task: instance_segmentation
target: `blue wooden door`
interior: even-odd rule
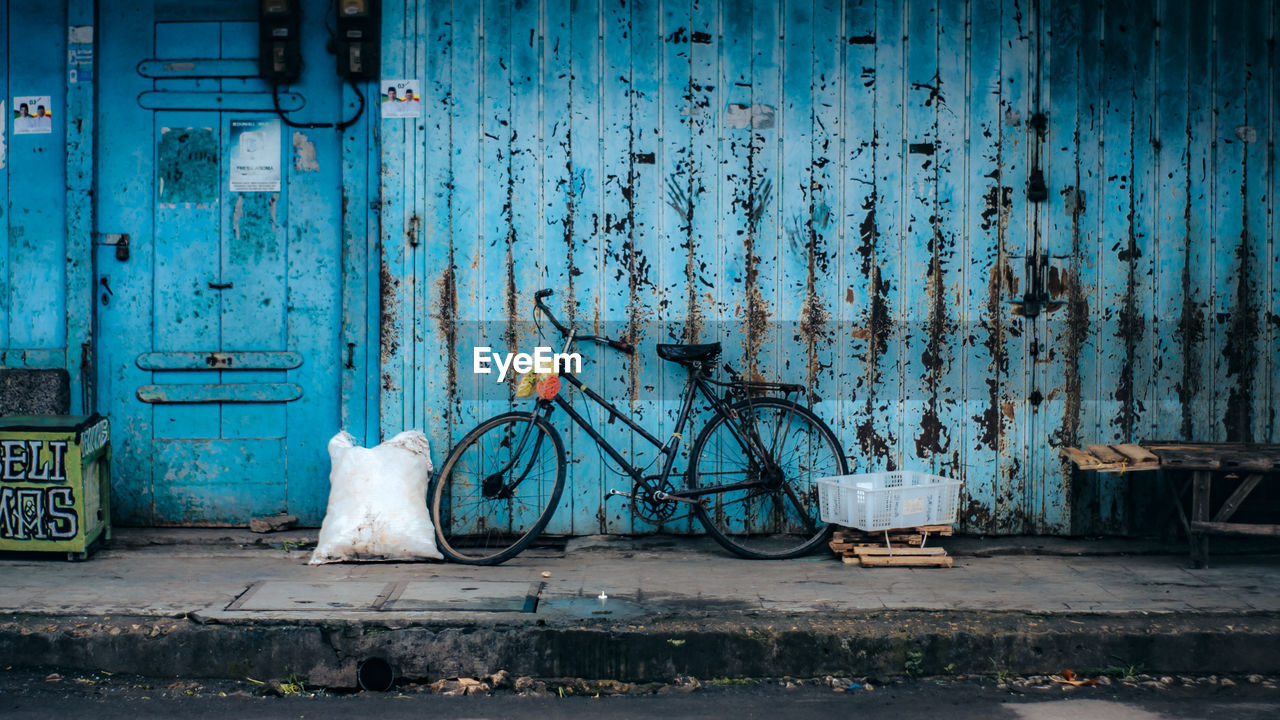
[[[97,170],[96,301],[100,342],[97,361],[99,405],[113,420],[117,521],[138,524],[237,524],[258,515],[287,511],[318,525],[327,499],[325,442],[338,428],[341,251],[341,136],[335,130],[290,128],[274,112],[270,87],[256,77],[257,29],[255,3],[183,4],[155,1],[104,5],[100,22],[100,138]],[[303,44],[308,69],[301,83],[280,90],[280,102],[301,122],[329,121],[340,109],[340,85],[321,41]],[[257,153],[258,176],[239,170],[248,152]],[[322,12],[313,12],[306,30],[322,39]],[[278,168],[278,184],[270,181],[271,167]]]

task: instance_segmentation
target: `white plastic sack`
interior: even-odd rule
[[[443,559],[436,546],[434,529],[426,504],[427,481],[432,467],[427,437],[419,431],[406,431],[373,448],[358,447],[351,435],[342,430],[328,444],[332,467],[330,495],[317,546],[309,562],[315,564],[356,560],[396,560]]]

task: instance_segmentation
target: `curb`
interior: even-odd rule
[[[576,677],[640,682],[669,681],[680,675],[704,678],[871,676],[966,674],[1033,674],[1073,669],[1082,674],[1117,665],[1143,667],[1145,672],[1175,674],[1280,673],[1280,614],[1050,615],[932,612],[903,610],[849,615],[831,619],[791,616],[747,616],[707,620],[664,618],[643,624],[554,626],[543,624],[420,623],[399,625],[364,622],[280,622],[207,623],[187,618],[125,617],[10,616],[0,620],[0,654],[11,667],[47,667],[177,678],[282,679],[295,672],[317,686],[353,687],[357,662],[372,657],[384,658],[404,678],[420,682],[452,677],[481,677],[502,670],[535,677]]]

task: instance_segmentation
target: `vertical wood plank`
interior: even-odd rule
[[[1182,358],[1182,375],[1179,380],[1180,421],[1178,437],[1191,440],[1211,440],[1215,437],[1214,390],[1214,335],[1212,330],[1214,283],[1214,209],[1215,203],[1213,153],[1214,120],[1213,113],[1213,49],[1214,17],[1212,3],[1197,3],[1189,5],[1188,16],[1186,105],[1188,110],[1185,129],[1187,149],[1187,205],[1184,212],[1185,242],[1182,251],[1184,258],[1179,282],[1182,292],[1178,321],[1178,350]]]
[[[381,95],[372,97],[379,131],[380,264],[378,276],[380,399],[380,433],[384,439],[412,427],[413,362],[412,319],[414,280],[412,265],[412,249],[406,239],[412,200],[412,167],[405,157],[410,150],[405,120],[383,117]],[[385,43],[381,59],[383,76],[390,78],[409,77],[409,49],[404,42]],[[384,32],[391,38],[403,38],[413,30],[405,24],[411,11],[409,2],[388,7],[383,17]]]
[[[1269,140],[1269,180],[1268,197],[1272,199],[1270,209],[1268,264],[1270,268],[1269,298],[1268,307],[1272,308],[1268,323],[1269,335],[1268,367],[1269,395],[1267,406],[1273,408],[1280,407],[1280,311],[1275,310],[1280,306],[1280,220],[1275,203],[1280,156],[1277,150],[1277,137],[1280,133],[1280,77],[1280,61],[1274,52],[1269,57],[1270,119],[1267,136]],[[1268,40],[1269,46],[1274,48],[1280,34],[1280,10],[1272,6]],[[1280,418],[1272,414],[1267,437],[1268,442],[1280,442]]]
[[[22,58],[19,71],[10,73],[8,102],[19,96],[49,95],[51,132],[34,134],[13,134],[14,123],[5,119],[10,130],[7,138],[8,208],[20,209],[8,214],[8,274],[4,291],[8,296],[8,347],[26,349],[64,349],[67,335],[67,286],[63,269],[67,250],[64,219],[66,211],[66,166],[64,159],[66,96],[66,4],[45,7],[21,3],[11,8],[7,47],[10,58]],[[36,115],[38,107],[30,106],[30,115]]]
[[[65,346],[67,351],[65,366],[70,378],[70,413],[87,414],[94,410],[92,353],[94,292],[92,236],[95,231],[92,185],[94,168],[96,107],[92,81],[68,83],[66,93],[65,131],[66,135],[66,236],[65,279],[67,312]],[[93,3],[86,0],[70,0],[67,4],[67,27],[89,28],[90,40],[96,44]],[[0,347],[6,347],[3,332],[0,328]],[[0,279],[7,276],[0,260]],[[7,77],[7,68],[0,68],[0,77]],[[96,74],[97,69],[91,64],[86,69]],[[0,28],[0,37],[7,37],[4,28]],[[1,196],[0,206],[7,207]]]
[[[1083,296],[1084,273],[1079,221],[1081,212],[1079,148],[1081,133],[1078,89],[1082,73],[1080,65],[1080,5],[1057,0],[1051,4],[1042,1],[1040,12],[1043,104],[1050,109],[1046,136],[1041,146],[1041,158],[1049,194],[1043,205],[1043,247],[1049,256],[1046,283],[1050,304],[1044,311],[1044,349],[1037,372],[1036,387],[1044,397],[1037,416],[1041,421],[1036,433],[1047,438],[1047,447],[1036,456],[1037,495],[1033,506],[1042,526],[1066,533],[1070,528],[1072,470],[1069,462],[1057,455],[1056,448],[1079,445],[1083,385],[1081,373],[1088,308]]]
[[[720,273],[722,223],[731,208],[723,203],[723,186],[720,179],[721,139],[726,131],[724,124],[725,108],[735,89],[724,84],[722,66],[728,42],[719,0],[693,0],[690,6],[689,33],[689,111],[690,137],[689,176],[685,199],[690,214],[683,268],[685,315],[681,336],[682,342],[699,343],[718,341],[730,352],[728,329],[736,326],[722,310],[717,298],[727,291],[727,279]],[[688,373],[673,363],[664,363],[668,379],[682,389]],[[682,445],[688,451],[702,422],[696,419],[686,428]],[[688,532],[701,532],[701,525],[689,517],[676,527]],[[678,460],[680,466],[688,467],[688,452]]]
[[[690,261],[693,251],[691,203],[699,200],[694,189],[696,166],[693,158],[692,129],[694,114],[708,110],[694,101],[694,92],[704,95],[705,89],[694,90],[692,70],[692,32],[705,32],[708,45],[715,41],[705,27],[693,27],[692,4],[686,0],[666,0],[662,5],[659,26],[653,30],[658,35],[660,71],[653,74],[661,80],[657,135],[657,166],[662,184],[655,189],[663,204],[657,209],[658,247],[652,247],[657,283],[655,290],[657,324],[651,336],[653,342],[683,342],[689,325],[691,304],[690,293],[696,294],[699,290],[689,281]],[[639,350],[646,355],[646,375],[656,386],[653,392],[658,401],[654,426],[658,439],[669,440],[679,409],[679,395],[685,377],[674,364],[655,358],[652,342],[646,342]],[[610,501],[611,515],[628,512],[620,500]],[[680,459],[677,468],[683,467],[688,460]],[[666,531],[677,530],[672,522]]]
[[[479,5],[474,3],[451,3],[451,61],[449,68],[449,112],[450,156],[448,198],[449,224],[454,242],[454,264],[459,273],[454,285],[458,308],[456,318],[463,328],[458,346],[461,351],[454,359],[458,381],[455,440],[491,414],[482,402],[482,386],[486,392],[494,377],[472,374],[468,346],[502,347],[501,338],[491,328],[501,325],[496,314],[489,314],[493,295],[487,292],[484,273],[485,249],[490,239],[482,235],[483,191],[481,176],[481,137],[482,87],[476,58],[480,57],[481,14]]]
[[[602,56],[604,52],[601,34],[602,8],[597,0],[578,3],[570,9],[572,138],[570,148],[573,159],[576,192],[573,225],[575,265],[583,270],[575,286],[575,304],[567,309],[571,320],[588,333],[603,332],[605,285],[604,265],[605,199],[604,184],[606,180],[602,141],[606,107],[602,99],[606,83]],[[607,524],[601,516],[601,488],[607,483],[618,482],[616,475],[606,470],[599,451],[592,444],[578,443],[570,471],[573,527],[574,534],[600,533]],[[614,373],[609,373],[607,348],[579,346],[583,356],[582,381],[598,392],[603,392]],[[592,408],[590,417],[597,423],[604,423],[604,414]]]
[[[571,60],[572,37],[568,4],[548,3],[545,7],[544,24],[540,34],[543,150],[542,197],[545,232],[543,251],[547,275],[546,286],[554,289],[555,295],[547,301],[561,321],[568,323],[576,312],[577,298],[584,291],[578,278],[583,274],[574,225],[577,219],[577,204],[580,198],[580,171],[575,167],[571,144],[573,136],[572,85],[577,82]],[[553,532],[572,532],[575,519],[572,510],[577,482],[582,482],[581,457],[591,447],[582,443],[590,439],[572,423],[560,418],[555,424],[562,434],[568,459],[567,486],[550,527]],[[544,319],[542,326],[546,338],[555,338],[555,332]]]
[[[851,228],[841,254],[844,258],[841,281],[845,294],[845,315],[848,319],[848,330],[841,333],[842,354],[846,359],[841,380],[846,386],[847,408],[843,414],[844,436],[856,442],[850,465],[851,472],[867,472],[876,460],[880,437],[874,434],[875,402],[879,349],[884,340],[875,330],[873,309],[879,308],[879,273],[875,170],[877,140],[875,123],[877,20],[874,0],[850,0],[845,7],[843,76],[844,112],[847,117],[844,152],[840,159],[843,170],[844,210],[841,224]]]
[[[901,406],[902,274],[903,218],[901,199],[905,194],[902,145],[905,86],[905,50],[899,39],[906,34],[906,21],[897,3],[883,2],[876,7],[875,103],[874,252],[876,259],[871,271],[869,330],[871,334],[872,357],[867,361],[875,366],[871,376],[868,417],[858,427],[859,442],[871,471],[895,470],[901,467]]]
[[[1153,139],[1157,142],[1155,207],[1157,219],[1153,241],[1155,307],[1159,309],[1151,326],[1153,349],[1152,408],[1150,438],[1175,438],[1181,435],[1185,417],[1184,406],[1190,403],[1195,388],[1181,385],[1194,369],[1186,367],[1187,358],[1179,345],[1193,341],[1185,317],[1187,297],[1184,281],[1192,270],[1185,266],[1194,240],[1190,237],[1186,219],[1190,209],[1189,187],[1188,94],[1189,9],[1185,3],[1164,2],[1159,9],[1155,59],[1156,101],[1153,105],[1157,118]],[[1170,311],[1176,308],[1180,311],[1176,321]]]
[[[939,72],[937,3],[918,0],[910,3],[907,17],[904,126],[901,137],[904,178],[901,257],[902,322],[901,339],[902,405],[901,432],[904,467],[937,471],[938,456],[947,450],[938,415],[941,376],[948,362],[941,342],[946,320],[944,242],[937,203],[938,153],[938,105],[942,92]]]
[[[8,113],[12,113],[9,77],[9,53],[0,53],[0,85],[4,88],[5,132],[4,168],[0,168],[0,207],[9,208],[9,186],[10,182],[8,145],[11,126]],[[4,234],[4,242],[0,242],[0,279],[6,288],[11,287],[13,282],[10,269],[11,244],[9,212],[0,219],[0,228]],[[0,293],[0,348],[10,348],[10,325],[12,321],[12,292],[7,290]],[[9,8],[6,2],[0,9],[0,37],[5,40],[7,49],[10,35],[9,28]],[[6,355],[4,363],[12,362]]]
[[[1242,278],[1235,294],[1235,311],[1241,319],[1231,334],[1239,344],[1240,367],[1239,433],[1245,438],[1257,442],[1268,436],[1277,416],[1277,407],[1265,405],[1269,395],[1269,384],[1277,380],[1266,372],[1276,364],[1275,354],[1270,352],[1268,325],[1272,325],[1272,333],[1280,322],[1276,306],[1266,307],[1270,287],[1269,276],[1276,272],[1274,263],[1269,263],[1270,227],[1275,211],[1272,178],[1274,171],[1274,136],[1270,127],[1275,120],[1271,113],[1276,89],[1272,82],[1271,71],[1277,52],[1267,19],[1275,10],[1275,3],[1261,0],[1250,0],[1244,4],[1243,50],[1244,54],[1244,124],[1234,130],[1235,137],[1243,143],[1244,161],[1241,194],[1243,202],[1240,256]]]
[[[627,327],[619,332],[637,347],[637,352],[628,359],[630,400],[635,419],[663,440],[661,389],[662,362],[653,352],[655,342],[666,342],[660,321],[663,301],[660,282],[666,257],[663,248],[669,245],[662,219],[665,186],[659,160],[667,139],[662,133],[664,43],[660,32],[660,10],[657,3],[630,3],[630,94],[628,112],[631,119],[628,137],[630,164],[629,234],[624,255],[628,285]],[[628,431],[628,440],[636,462],[662,461],[654,447]],[[656,528],[651,524],[630,519],[625,525],[632,532],[652,532]],[[621,479],[608,487],[629,488],[630,483]],[[626,356],[611,351],[612,361],[617,362]],[[615,500],[616,507],[622,508],[624,503]]]
[[[600,10],[602,54],[600,80],[600,188],[603,211],[601,233],[601,274],[599,278],[597,332],[607,335],[627,335],[633,330],[629,309],[638,277],[633,243],[635,230],[635,164],[631,154],[636,122],[631,101],[634,81],[630,55],[632,7],[624,3],[602,0]],[[621,409],[633,412],[638,398],[633,391],[634,363],[606,347],[597,345],[592,351],[602,374],[601,385],[597,388],[605,398]],[[585,500],[595,508],[599,532],[629,532],[631,519],[626,513],[612,525],[601,513],[603,492],[614,484],[629,485],[611,461],[604,459],[601,484]],[[625,456],[631,455],[633,446],[630,430],[616,422],[598,428],[605,439]]]
[[[962,397],[965,384],[963,358],[965,353],[963,308],[966,270],[964,224],[968,180],[965,143],[960,139],[968,137],[967,105],[968,99],[966,37],[966,3],[939,2],[937,20],[937,84],[939,96],[935,103],[936,130],[935,141],[936,193],[930,257],[934,287],[929,314],[926,349],[931,357],[925,363],[934,389],[931,393],[931,407],[937,422],[927,424],[929,405],[923,418],[919,440],[927,441],[935,470],[946,477],[963,479],[965,472],[963,430],[966,418]]]
[[[804,381],[811,389],[811,395],[804,399],[840,438],[842,452],[850,452],[852,433],[844,432],[840,420],[846,405],[844,393],[850,384],[842,379],[844,357],[840,349],[848,319],[845,298],[846,284],[841,280],[848,257],[843,250],[853,242],[856,225],[841,221],[845,213],[844,177],[839,164],[843,161],[846,117],[842,104],[845,90],[843,58],[844,41],[842,1],[838,0],[814,0],[812,21],[810,86],[813,99],[810,119],[811,135],[809,153],[810,183],[809,205],[805,210],[805,294],[798,321],[804,345],[787,348],[783,353],[783,376]],[[803,349],[803,371],[798,367]]]
[[[1246,393],[1250,372],[1243,346],[1248,340],[1248,317],[1237,304],[1242,293],[1247,292],[1249,268],[1243,218],[1245,181],[1244,171],[1245,149],[1234,130],[1245,124],[1245,82],[1243,49],[1244,9],[1240,3],[1218,2],[1214,6],[1216,32],[1213,62],[1214,85],[1213,90],[1215,123],[1213,133],[1214,206],[1213,309],[1211,316],[1214,353],[1214,411],[1211,425],[1215,440],[1245,441],[1249,430]]]
[[[1103,388],[1102,435],[1110,442],[1127,442],[1133,435],[1136,411],[1133,383],[1134,369],[1131,358],[1138,338],[1128,333],[1135,328],[1125,326],[1136,321],[1136,288],[1138,280],[1138,250],[1133,211],[1135,199],[1133,145],[1134,100],[1133,95],[1135,52],[1132,39],[1134,12],[1133,3],[1118,3],[1104,8],[1103,45],[1104,78],[1119,78],[1102,86],[1104,110],[1102,137],[1102,213],[1100,217],[1104,254],[1100,259],[1102,270],[1100,353],[1100,373]],[[1124,489],[1120,481],[1108,474],[1098,477],[1099,519],[1103,531],[1117,531],[1122,520]]]
[[[1067,297],[1067,321],[1081,344],[1077,376],[1068,380],[1068,386],[1078,383],[1080,387],[1080,417],[1077,435],[1083,443],[1102,436],[1103,392],[1099,380],[1104,346],[1109,346],[1103,321],[1107,311],[1102,299],[1104,262],[1103,199],[1108,182],[1102,160],[1105,98],[1101,88],[1109,77],[1104,62],[1101,29],[1104,23],[1103,10],[1099,5],[1080,8],[1080,64],[1078,122],[1080,136],[1076,204],[1078,215],[1073,226],[1072,252],[1077,254],[1072,266],[1077,278]],[[1073,532],[1095,532],[1101,516],[1100,475],[1096,473],[1076,473],[1072,500]]]
[[[461,390],[473,377],[467,354],[474,347],[458,312],[459,247],[466,243],[453,233],[451,207],[453,200],[451,107],[453,96],[450,78],[453,60],[451,3],[435,3],[420,12],[418,21],[423,30],[417,41],[418,71],[422,81],[423,136],[422,159],[422,220],[419,232],[423,261],[421,296],[426,322],[421,326],[423,359],[415,371],[424,375],[423,419],[439,468],[452,445],[470,429],[460,422]]]
[[[100,128],[113,127],[111,139],[95,148],[97,168],[94,199],[98,231],[130,233],[130,260],[123,262],[116,259],[114,246],[96,246],[95,304],[98,312],[98,410],[112,419],[112,518],[120,524],[146,524],[153,521],[152,448],[152,405],[137,401],[136,388],[151,381],[152,373],[139,369],[134,360],[153,336],[153,287],[149,277],[155,259],[152,239],[155,208],[155,177],[150,173],[136,171],[139,153],[146,167],[154,163],[156,139],[149,112],[137,106],[136,95],[152,87],[152,82],[134,73],[109,73],[104,68],[136,64],[137,48],[154,48],[153,3],[140,0],[103,7],[98,18],[100,71],[96,78],[101,110],[97,119]]]
[[[1127,310],[1121,322],[1126,329],[1126,346],[1133,345],[1127,364],[1132,366],[1132,412],[1128,437],[1135,442],[1151,437],[1156,395],[1154,353],[1159,331],[1155,323],[1156,276],[1162,270],[1157,264],[1157,249],[1153,238],[1157,221],[1157,152],[1155,146],[1158,137],[1156,79],[1157,74],[1156,29],[1160,20],[1152,3],[1135,4],[1131,40],[1134,47],[1133,84],[1133,118],[1131,139],[1133,170],[1132,203],[1134,252],[1130,253],[1129,266],[1134,275],[1127,292],[1133,295],[1132,310]],[[1126,525],[1140,519],[1137,508],[1146,505],[1153,490],[1140,490],[1130,485],[1123,490],[1127,506],[1124,510]]]

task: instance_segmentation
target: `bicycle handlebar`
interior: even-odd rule
[[[535,292],[535,313],[540,310],[564,337],[569,337],[573,331],[561,323],[542,300],[547,297],[552,296],[555,292],[551,289],[543,289]],[[628,355],[634,354],[635,348],[633,344],[602,336],[590,335],[574,335],[574,339],[581,341],[589,341],[607,345]]]

